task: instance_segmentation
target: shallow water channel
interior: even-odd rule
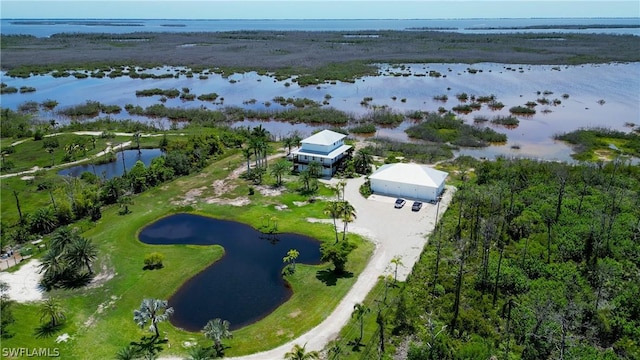
[[[169,304],[175,311],[170,320],[174,326],[191,331],[200,331],[209,319],[219,318],[230,321],[232,329],[237,329],[255,322],[266,316],[291,297],[292,291],[282,277],[283,258],[291,248],[300,251],[296,263],[316,264],[320,262],[320,243],[315,239],[298,234],[284,233],[275,236],[261,233],[247,224],[182,213],[173,215],[159,220],[144,228],[138,236],[143,243],[158,245],[186,244],[193,245],[221,245],[224,249],[224,256],[219,260],[192,278],[187,280],[169,300]],[[189,259],[183,259],[184,266],[189,266]]]

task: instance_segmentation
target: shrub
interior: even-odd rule
[[[33,135],[34,137],[34,141],[38,141],[43,139],[44,135],[43,131],[41,129],[37,129],[34,133]]]
[[[35,92],[36,90],[37,89],[33,87],[21,86],[19,90],[20,93],[26,93]]]
[[[519,120],[514,116],[495,116],[491,121],[492,124],[494,124],[506,126],[514,126],[514,127],[519,125]]]
[[[147,270],[151,270],[163,268],[163,264],[164,256],[162,253],[154,252],[153,253],[147,254],[144,259],[144,269]]]
[[[367,180],[360,186],[359,191],[362,196],[366,198],[368,198],[372,193],[371,185],[369,180]]]
[[[0,89],[0,94],[10,94],[17,93],[18,91],[18,89],[16,87],[10,86],[4,83],[2,83]]]
[[[360,134],[370,134],[375,133],[377,129],[375,125],[371,123],[366,123],[368,124],[363,124],[354,126],[349,129],[349,133]]]
[[[510,113],[514,114],[523,115],[532,115],[536,113],[537,112],[533,109],[528,107],[518,106],[514,106],[509,109]]]
[[[58,138],[55,136],[51,136],[44,138],[42,141],[42,147],[43,149],[50,148],[54,149],[58,147],[60,147],[60,143],[58,142]]]

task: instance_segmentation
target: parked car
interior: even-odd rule
[[[399,209],[403,207],[405,205],[406,201],[404,199],[398,198],[395,202],[395,208]]]
[[[422,202],[416,201],[415,201],[412,206],[412,211],[416,212],[420,210],[422,206]]]

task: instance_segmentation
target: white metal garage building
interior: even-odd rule
[[[372,192],[376,194],[405,198],[413,200],[429,201],[437,199],[444,189],[445,181],[448,173],[434,169],[426,165],[402,163],[395,163],[383,165],[371,175],[369,176]]]

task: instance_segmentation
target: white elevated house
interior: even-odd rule
[[[322,165],[322,176],[327,177],[333,176],[337,170],[341,161],[352,147],[343,143],[346,135],[328,130],[323,130],[301,141],[301,147],[290,154],[294,164],[294,171],[302,171],[306,169],[310,163],[316,162]]]
[[[426,165],[405,163],[394,163],[384,165],[377,169],[369,178],[372,192],[377,194],[422,201],[432,201],[437,199],[439,195],[443,192],[446,178],[448,173],[434,169]]]

